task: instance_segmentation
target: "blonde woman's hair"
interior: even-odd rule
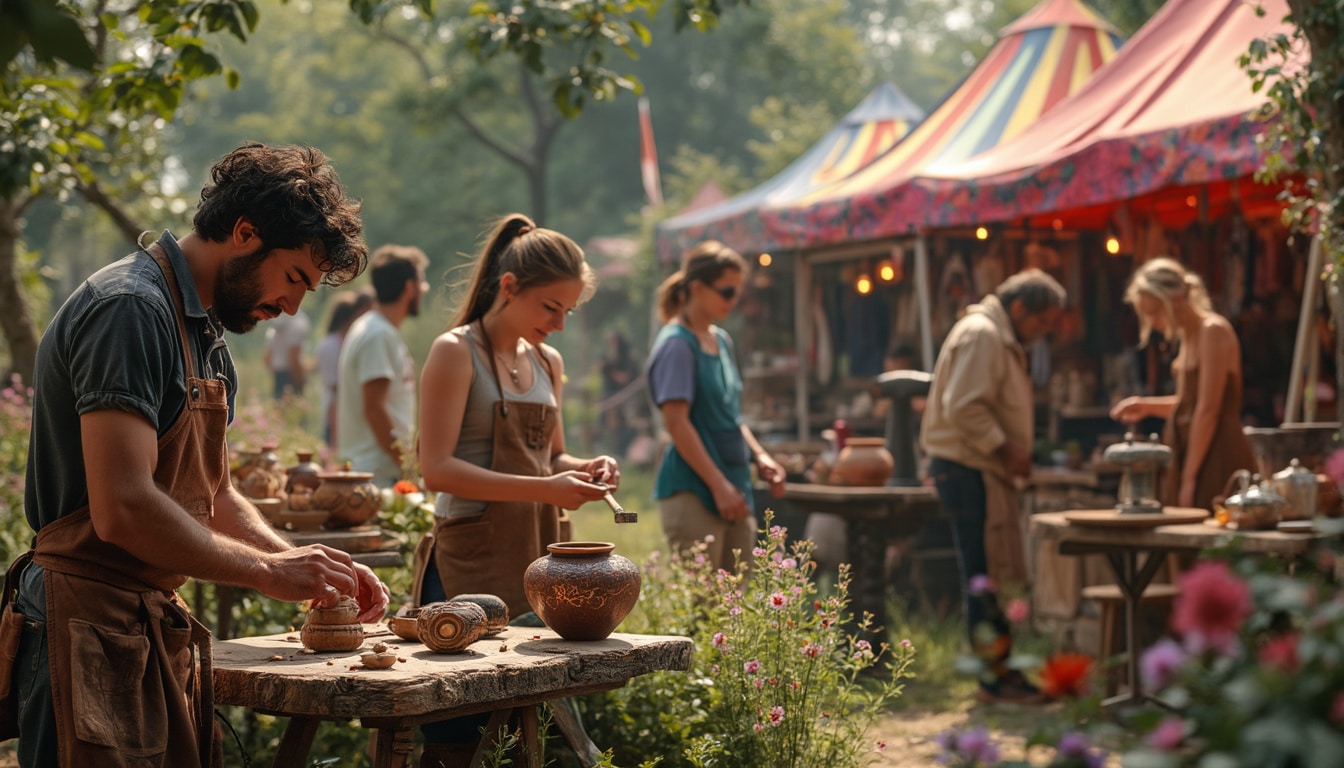
[[[1176,260],[1168,257],[1157,257],[1140,266],[1131,278],[1124,295],[1125,302],[1136,308],[1141,293],[1147,293],[1161,302],[1172,327],[1181,332],[1176,322],[1171,299],[1184,296],[1188,304],[1199,313],[1210,313],[1214,309],[1203,280],[1195,273],[1187,269]],[[1152,330],[1152,324],[1142,313],[1138,313],[1140,324],[1140,347],[1147,346]]]
[[[679,314],[689,295],[690,284],[695,281],[713,284],[727,269],[745,273],[748,268],[745,259],[733,249],[718,241],[710,240],[701,243],[684,254],[681,268],[663,281],[658,288],[657,297],[659,315],[662,322],[667,323]]]

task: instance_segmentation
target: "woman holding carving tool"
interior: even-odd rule
[[[729,335],[714,323],[725,320],[743,289],[747,266],[742,256],[720,242],[705,241],[684,255],[682,268],[664,281],[658,290],[658,309],[664,325],[655,339],[646,371],[650,395],[661,413],[672,443],[659,468],[655,490],[664,531],[672,547],[686,548],[711,536],[709,553],[716,568],[733,569],[735,549],[748,556],[756,542],[757,528],[752,505],[751,467],[754,463],[761,478],[770,484],[773,496],[783,496],[785,473],[782,467],[764,450],[740,417],[742,386]]]
[[[523,573],[536,558],[547,554],[547,544],[568,540],[568,518],[562,512],[602,498],[620,484],[618,461],[608,455],[582,460],[566,453],[561,416],[563,360],[557,351],[543,343],[549,334],[564,330],[567,315],[591,295],[596,279],[577,244],[561,233],[538,227],[526,216],[512,213],[496,223],[480,254],[464,300],[450,329],[435,339],[421,373],[419,455],[426,488],[438,492],[434,528],[416,548],[414,598],[420,606],[464,593],[491,593],[505,600],[514,619],[532,611],[523,591]],[[467,717],[422,726],[427,743],[420,763],[426,766],[469,766],[484,719]]]

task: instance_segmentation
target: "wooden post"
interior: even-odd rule
[[[800,356],[795,371],[795,413],[797,421],[797,436],[800,443],[810,439],[810,425],[808,381],[809,366],[806,358],[813,329],[811,306],[812,286],[811,265],[801,251],[794,251],[794,318],[795,348]]]
[[[930,373],[934,370],[935,354],[933,343],[931,323],[931,297],[929,283],[928,249],[925,235],[921,233],[916,236],[914,274],[919,316],[922,359],[923,369]]]
[[[1318,234],[1313,237],[1310,245],[1307,269],[1305,273],[1303,296],[1300,307],[1299,320],[1284,414],[1284,423],[1296,423],[1303,392],[1303,366],[1309,348],[1312,354],[1320,354],[1315,347],[1316,335],[1315,311],[1322,267],[1323,253],[1322,235]],[[1310,410],[1315,413],[1315,402]],[[1315,392],[1314,385],[1312,391],[1314,400]]]

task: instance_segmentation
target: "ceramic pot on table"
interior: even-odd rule
[[[362,525],[375,517],[381,509],[381,495],[378,489],[371,481],[373,473],[352,471],[320,472],[320,484],[313,493],[311,503],[313,509],[326,510],[329,514],[326,524],[329,529]]]
[[[563,638],[570,640],[601,640],[610,635],[635,605],[640,594],[641,576],[639,568],[628,558],[614,553],[614,544],[606,542],[567,542],[547,545],[549,554],[536,559],[527,569],[524,576],[524,590],[530,605],[543,622]]]
[[[894,458],[886,446],[885,438],[877,437],[849,437],[840,451],[828,477],[831,484],[854,486],[884,486],[891,476],[894,466]]]

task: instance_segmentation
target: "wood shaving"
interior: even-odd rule
[[[268,658],[268,661],[283,661],[283,657],[280,655],[273,655]]]

